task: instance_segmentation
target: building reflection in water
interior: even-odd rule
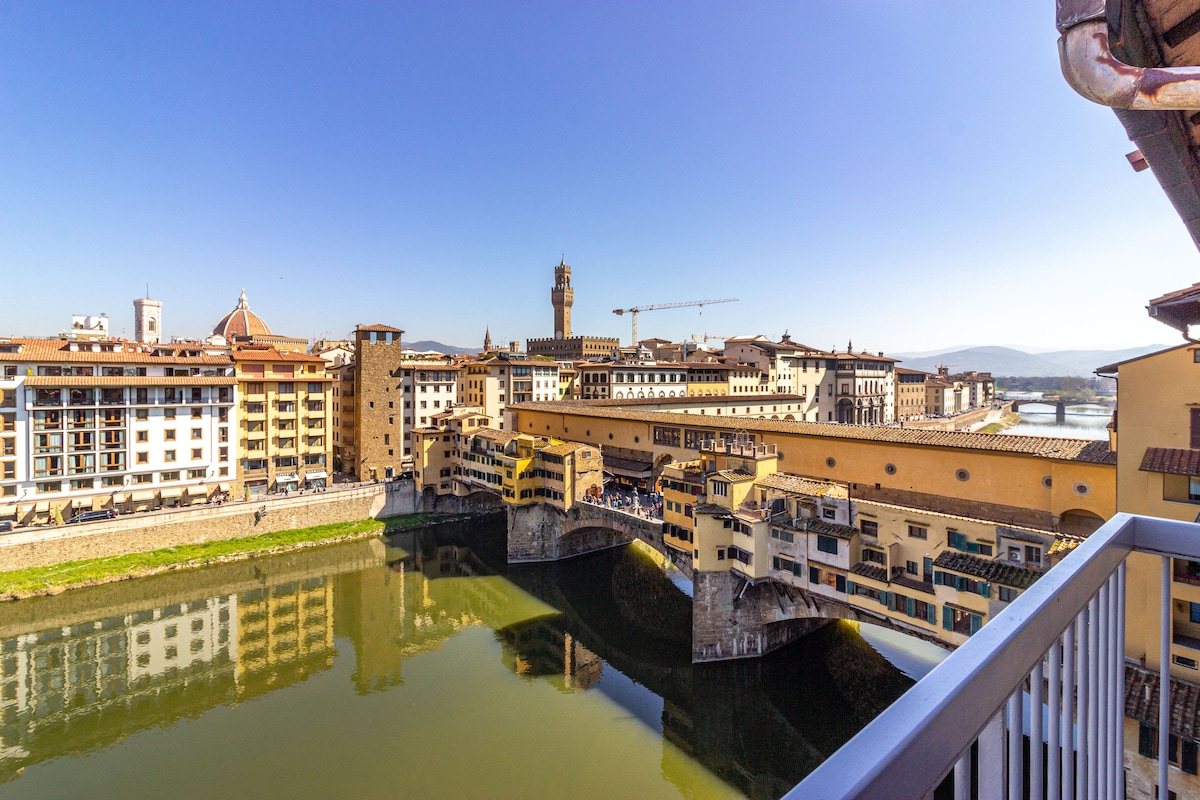
[[[761,662],[692,667],[686,632],[686,599],[664,593],[670,581],[631,552],[615,551],[565,563],[507,571],[502,549],[488,549],[495,532],[452,528],[404,533],[377,540],[246,562],[0,606],[0,781],[12,779],[22,767],[65,755],[85,754],[152,727],[162,727],[295,684],[334,666],[338,644],[354,649],[353,689],[362,696],[403,684],[404,661],[434,651],[468,627],[494,630],[504,668],[522,680],[545,682],[564,694],[599,689],[663,736],[663,774],[686,792],[695,771],[682,759],[692,756],[750,796],[779,796],[893,699],[910,683],[849,629],[832,626]]]

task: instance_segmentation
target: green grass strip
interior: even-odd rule
[[[100,584],[182,568],[198,567],[217,562],[273,553],[314,545],[367,537],[388,531],[409,530],[467,515],[426,514],[422,513],[380,520],[371,519],[337,523],[213,542],[184,545],[147,552],[67,562],[54,565],[0,573],[0,599],[15,599],[56,592],[68,588]]]

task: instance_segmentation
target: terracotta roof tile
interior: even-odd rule
[[[256,349],[249,349],[235,348],[232,354],[234,361],[254,361],[312,363],[327,363],[320,356],[297,352],[280,352],[274,348]]]
[[[732,417],[694,414],[684,415],[677,412],[637,410],[638,401],[619,400],[594,402],[580,401],[528,402],[509,405],[510,410],[548,411],[589,417],[630,419],[678,427],[690,426],[763,433],[784,433],[836,439],[868,440],[889,443],[1001,452],[1059,460],[1116,465],[1116,455],[1104,441],[1013,435],[928,430],[780,420],[766,420],[743,416]],[[783,402],[793,398],[783,395],[769,395],[763,398]]]
[[[809,522],[807,529],[809,533],[813,533],[832,536],[839,538],[848,540],[855,536],[859,535],[858,529],[822,520],[813,520]]]
[[[954,551],[944,551],[932,562],[936,566],[988,581],[1023,589],[1028,588],[1041,576],[1039,572],[1021,567],[1010,565],[1002,561],[984,559],[979,557]]]
[[[801,476],[784,473],[775,473],[756,480],[756,486],[763,488],[769,488],[816,497],[828,496],[842,498],[848,498],[847,488],[843,485],[824,482]]]
[[[39,339],[13,338],[0,340],[0,346],[17,344],[19,353],[0,352],[0,361],[12,363],[69,363],[191,365],[228,365],[233,362],[227,354],[215,355],[203,353],[198,356],[183,356],[176,354],[182,350],[203,351],[203,347],[178,348],[173,351],[168,348],[151,349],[143,347],[136,342],[118,341],[107,341],[96,343],[96,347],[109,347],[120,348],[120,352],[92,352],[93,343],[59,339]],[[72,350],[71,345],[76,345],[78,349]]]
[[[887,572],[884,567],[865,562],[860,562],[853,565],[850,570],[851,574],[861,576],[875,581],[887,583]]]
[[[403,330],[393,327],[381,324],[372,324],[370,325],[358,325],[356,329],[364,331],[385,332],[403,333]]]
[[[1140,471],[1191,476],[1200,476],[1200,450],[1162,448],[1156,447],[1146,448],[1142,463],[1139,467]]]
[[[1125,665],[1125,716],[1129,718],[1156,728],[1158,724],[1160,682],[1158,673],[1130,664]],[[1170,687],[1170,733],[1194,741],[1200,741],[1200,685],[1171,678]]]

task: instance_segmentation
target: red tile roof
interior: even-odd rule
[[[1146,449],[1139,471],[1192,476],[1200,476],[1200,450],[1178,449],[1150,447]]]

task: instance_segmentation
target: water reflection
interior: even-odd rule
[[[200,797],[221,793],[380,796],[552,796],[725,796],[731,786],[751,797],[779,797],[912,683],[845,624],[832,624],[760,662],[690,665],[690,601],[648,560],[628,548],[556,564],[508,569],[504,562],[503,523],[454,526],[100,588],[0,607],[0,776],[25,797],[96,790],[97,770],[111,780],[113,797],[136,791]],[[172,759],[198,759],[216,767],[180,786],[169,768]],[[409,776],[400,791],[397,770]]]
[[[1061,422],[1056,419],[1053,406],[1030,405],[1021,407],[1019,413],[1021,420],[1018,424],[1001,432],[1007,434],[1102,440],[1108,438],[1107,426],[1111,419],[1112,409],[1101,406],[1071,406]]]

